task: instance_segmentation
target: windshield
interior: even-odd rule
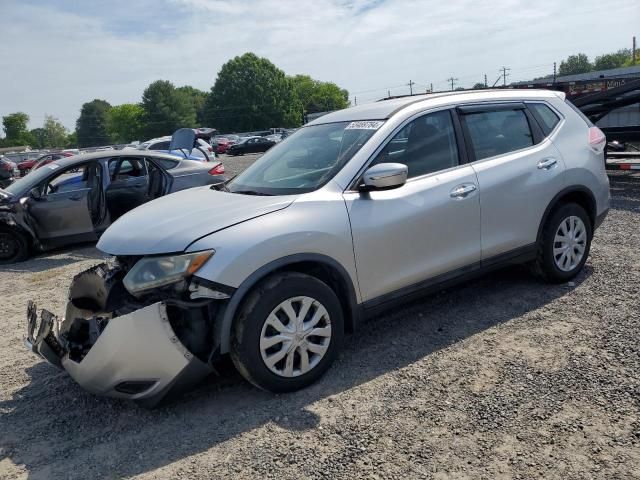
[[[25,176],[17,180],[3,190],[13,196],[18,196],[23,195],[32,188],[38,185],[50,175],[52,170],[54,170],[60,167],[56,162],[52,162],[41,168],[35,169]]]
[[[367,121],[365,122],[343,122],[311,126],[302,128],[282,142],[272,148],[251,166],[232,180],[227,186],[230,192],[269,195],[281,195],[305,193],[317,190],[331,180],[367,141],[383,123],[382,121]]]

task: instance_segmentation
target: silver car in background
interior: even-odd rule
[[[507,264],[527,262],[543,280],[562,283],[578,275],[587,258],[594,230],[601,224],[609,208],[609,186],[603,163],[604,135],[555,91],[484,91],[407,97],[369,104],[327,114],[297,131],[224,186],[193,189],[150,202],[123,216],[104,233],[97,247],[112,256],[109,261],[79,274],[72,282],[66,314],[61,318],[30,305],[27,343],[32,350],[65,369],[80,385],[92,392],[154,404],[171,391],[179,390],[210,373],[215,362],[228,353],[241,374],[257,387],[276,392],[293,391],[313,383],[331,366],[347,333],[357,329],[367,317],[419,295]]]

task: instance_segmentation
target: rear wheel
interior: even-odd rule
[[[0,264],[9,264],[25,260],[28,256],[29,250],[29,245],[26,237],[19,232],[15,230],[7,228],[0,228]]]
[[[569,203],[561,206],[552,213],[544,226],[538,250],[538,254],[533,266],[534,272],[546,281],[558,283],[568,281],[577,275],[583,267],[588,256],[593,233],[591,222],[585,210],[579,204]]]
[[[274,392],[286,392],[301,389],[313,383],[330,367],[342,345],[344,330],[343,316],[339,300],[328,286],[316,278],[301,273],[287,272],[272,276],[259,284],[250,294],[242,307],[234,325],[234,333],[231,351],[231,357],[236,367],[243,376],[257,387]]]

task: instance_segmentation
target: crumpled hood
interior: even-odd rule
[[[97,246],[103,252],[114,255],[143,255],[178,252],[185,250],[189,244],[200,238],[238,223],[285,208],[295,200],[296,196],[256,196],[236,194],[213,190],[206,186],[185,190],[165,196],[145,204],[129,212],[120,218],[103,233]]]

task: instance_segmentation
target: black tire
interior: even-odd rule
[[[20,232],[14,229],[4,227],[0,227],[0,264],[9,264],[23,261],[29,257],[29,243],[26,237]]]
[[[314,277],[296,272],[284,272],[272,276],[260,282],[249,294],[241,307],[235,320],[232,334],[231,357],[235,366],[244,378],[259,388],[276,393],[295,391],[310,385],[320,378],[334,361],[342,345],[344,337],[344,325],[343,314],[340,302],[335,293],[326,284]],[[262,331],[268,316],[284,301],[299,296],[307,296],[317,301],[326,309],[330,322],[331,334],[327,350],[316,365],[307,372],[297,376],[287,377],[276,374],[269,369],[263,360],[260,345]],[[291,358],[297,359],[299,371],[301,364],[300,352],[295,348]],[[282,343],[281,350],[286,348]]]
[[[552,212],[546,222],[543,228],[537,252],[537,257],[532,266],[533,273],[543,280],[552,283],[561,283],[569,281],[577,275],[582,269],[588,257],[593,233],[593,227],[590,219],[585,210],[580,205],[573,203],[568,203],[561,205]],[[580,218],[586,229],[586,239],[584,247],[584,253],[580,261],[570,270],[566,271],[559,268],[554,257],[555,236],[562,222],[573,216]]]

